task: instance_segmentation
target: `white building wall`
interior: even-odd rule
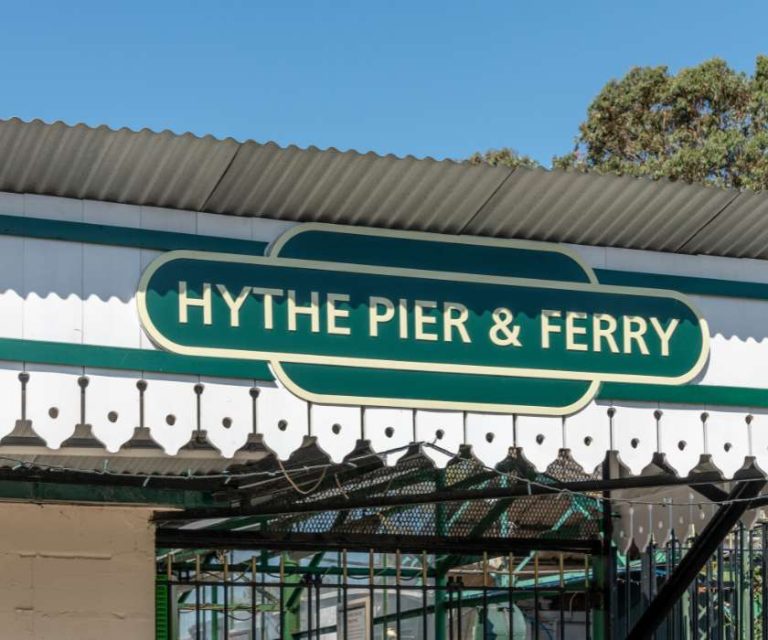
[[[510,445],[523,446],[524,454],[542,471],[565,446],[579,463],[591,471],[609,447],[618,450],[625,464],[638,474],[656,452],[665,453],[672,467],[684,475],[704,452],[712,455],[716,464],[730,476],[750,454],[768,470],[768,448],[759,428],[766,412],[749,407],[724,408],[713,405],[690,407],[652,403],[617,403],[614,419],[608,417],[609,404],[593,403],[576,415],[564,419],[399,410],[310,407],[273,382],[198,377],[17,363],[0,363],[0,395],[9,399],[0,413],[0,436],[10,431],[21,413],[19,370],[30,372],[27,413],[36,431],[54,448],[72,433],[81,406],[77,378],[85,373],[91,380],[85,399],[86,420],[111,452],[116,450],[129,438],[139,419],[138,379],[148,380],[143,416],[154,437],[171,455],[187,442],[197,425],[196,384],[203,382],[200,426],[208,431],[212,441],[226,457],[239,447],[253,426],[251,386],[259,386],[255,426],[270,447],[284,460],[311,434],[335,461],[350,452],[358,438],[368,438],[377,451],[395,450],[387,459],[392,464],[414,438],[454,452],[461,443],[473,444],[475,454],[489,466],[505,458]],[[138,248],[99,246],[82,243],[0,236],[0,336],[139,349],[156,349],[139,326],[134,295],[141,271],[159,252]],[[50,197],[0,194],[0,214],[270,242],[290,227],[291,223]],[[699,382],[704,384],[768,389],[768,301],[691,295],[710,323],[712,343],[710,363]],[[591,267],[768,283],[768,262],[574,246]],[[437,464],[444,464],[448,457],[430,449]],[[744,418],[749,414],[756,416],[750,431]],[[235,426],[224,430],[220,421],[225,417]],[[115,423],[105,420],[111,411],[119,417]],[[48,418],[54,406],[59,418]],[[660,408],[663,413],[659,421],[653,413]],[[709,419],[701,421],[702,411],[709,412]]]

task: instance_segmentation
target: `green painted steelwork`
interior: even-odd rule
[[[166,576],[156,576],[155,587],[155,620],[156,640],[170,640],[170,630],[169,593],[170,588]]]
[[[288,609],[291,609],[297,606],[301,598],[302,592],[304,588],[303,585],[298,585],[289,592],[285,602]],[[318,573],[317,568],[323,560],[326,552],[319,552],[314,555],[307,567],[308,571],[305,573],[313,574]],[[286,571],[286,575],[293,575],[287,573]]]
[[[288,574],[284,573],[284,583],[294,583],[297,585],[291,588],[281,587],[281,595],[280,600],[283,604],[283,609],[280,615],[284,616],[284,632],[281,640],[293,640],[297,631],[301,628],[300,612],[301,598],[301,575],[297,573],[293,574]],[[287,559],[287,554],[281,553],[281,566],[286,568],[297,563]],[[294,597],[297,593],[299,597]]]

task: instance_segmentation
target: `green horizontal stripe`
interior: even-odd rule
[[[138,349],[5,338],[0,338],[0,360],[17,361],[135,371],[269,380],[274,379],[266,362],[246,360],[205,358],[179,355],[157,350]]]
[[[63,221],[0,214],[0,235],[4,235],[148,249],[162,251],[181,249],[235,253],[249,255],[262,255],[267,246],[266,242],[163,231],[159,231],[81,222]],[[689,294],[768,300],[768,284],[686,276],[622,271],[607,269],[594,269],[601,283],[615,285],[670,289]]]
[[[602,269],[594,269],[601,284],[605,284],[658,289],[668,289],[691,295],[705,295],[732,298],[740,298],[764,300],[768,300],[768,284],[710,278],[610,270]]]
[[[615,383],[605,383],[597,396],[603,400],[654,402],[677,404],[687,404],[701,406],[720,406],[754,408],[768,408],[768,389],[705,385],[688,385],[676,386],[654,385],[638,385]]]
[[[78,242],[166,251],[181,249],[235,253],[250,255],[262,255],[267,245],[265,242],[182,233],[141,229],[126,227],[67,221],[61,221],[6,215],[0,215],[0,235]]]
[[[163,351],[62,343],[5,338],[0,338],[0,359],[4,360],[158,373],[249,379],[270,381],[274,379],[266,362],[258,361],[208,358],[178,355]],[[668,386],[664,385],[638,385],[615,383],[605,383],[597,396],[602,400],[656,402],[676,404],[709,405],[768,408],[768,389],[699,385]]]

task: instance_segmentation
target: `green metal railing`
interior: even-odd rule
[[[590,558],[548,554],[546,558],[533,554],[530,559],[510,557],[480,557],[469,563],[446,570],[438,569],[441,557],[428,554],[322,553],[297,555],[282,553],[259,553],[248,559],[234,552],[205,562],[200,555],[178,562],[171,556],[165,556],[158,584],[166,597],[157,601],[173,613],[167,625],[158,624],[158,637],[167,640],[268,640],[337,638],[341,640],[370,639],[423,638],[433,640],[539,638],[594,637],[591,607],[597,597],[592,588]]]

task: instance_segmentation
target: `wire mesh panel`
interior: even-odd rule
[[[537,472],[516,450],[497,468],[488,468],[467,452],[454,458],[444,469],[438,469],[418,444],[410,448],[394,467],[385,466],[377,455],[361,450],[348,459],[348,466],[327,467],[321,464],[322,453],[311,441],[296,458],[286,464],[285,473],[256,483],[236,482],[230,497],[243,507],[269,515],[238,519],[235,523],[239,531],[252,530],[288,533],[367,536],[372,535],[463,538],[539,539],[581,541],[595,540],[600,536],[599,516],[602,506],[597,495],[556,492],[546,495],[525,495],[526,487],[549,485],[559,482],[592,479],[564,451],[545,473]],[[512,499],[485,499],[483,495],[495,489],[512,488],[517,486],[523,494]],[[450,501],[451,491],[473,489],[478,497],[472,500]],[[231,530],[233,521],[211,526],[211,530]],[[435,495],[444,497],[439,503],[430,503],[428,498]],[[387,501],[395,501],[397,506],[387,506]]]

